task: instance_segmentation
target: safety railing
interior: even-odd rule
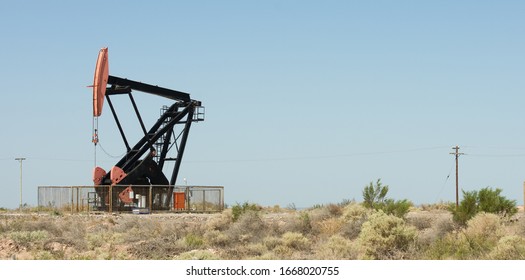
[[[220,186],[181,186],[159,185],[119,185],[109,186],[42,186],[38,187],[38,207],[43,208],[57,209],[62,211],[81,212],[130,212],[144,214],[142,213],[161,212],[218,212],[224,210],[224,187]]]

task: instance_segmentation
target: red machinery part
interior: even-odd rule
[[[129,186],[121,192],[119,194],[119,198],[123,203],[128,204],[132,204],[133,202],[133,189],[130,187],[132,186]]]
[[[105,170],[98,166],[94,168],[93,173],[93,181],[95,186],[101,185],[103,178],[107,174]]]
[[[128,175],[120,168],[116,166],[114,166],[111,168],[110,175],[110,179],[112,183],[112,185],[116,185],[117,184]]]
[[[102,48],[99,53],[96,65],[94,77],[93,92],[93,116],[97,117],[101,115],[109,75],[108,49],[109,48]]]

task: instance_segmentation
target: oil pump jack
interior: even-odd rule
[[[107,209],[111,199],[111,205],[122,210],[131,209],[135,199],[133,195],[150,196],[151,210],[169,210],[173,191],[177,178],[192,123],[204,120],[204,108],[200,101],[191,99],[188,93],[169,89],[109,75],[108,48],[102,48],[99,53],[95,70],[93,89],[93,142],[95,146],[99,143],[98,130],[98,118],[101,114],[104,102],[106,99],[126,148],[124,155],[107,173],[103,168],[96,166],[93,171],[93,180],[96,192],[102,202],[102,208]],[[132,147],[129,143],[112,102],[112,98],[117,95],[128,95],[144,136]],[[135,91],[154,95],[166,98],[172,101],[173,105],[161,107],[161,117],[147,130],[132,94]],[[168,178],[163,171],[167,161],[174,161],[174,166]],[[132,188],[139,185],[153,186],[155,188]],[[169,156],[171,151],[175,146],[174,156]],[[111,187],[111,192],[106,191]],[[180,127],[180,132],[176,128]]]

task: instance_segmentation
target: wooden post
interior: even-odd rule
[[[458,169],[458,159],[460,155],[463,155],[463,153],[459,153],[460,146],[456,146],[451,149],[454,149],[455,151],[454,153],[450,153],[450,154],[455,155],[456,171],[456,210],[458,209],[459,205],[459,188]]]
[[[113,197],[112,196],[112,185],[110,185],[109,188],[109,213],[112,213],[113,209],[112,208],[113,205],[112,204]]]
[[[149,191],[149,197],[148,202],[149,206],[148,204],[149,212],[151,213],[153,212],[152,201],[152,190],[153,186],[151,185],[150,184]]]

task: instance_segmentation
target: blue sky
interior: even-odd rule
[[[51,185],[90,185],[95,152],[91,140],[92,124],[91,85],[98,49],[109,47],[110,74],[187,92],[206,106],[206,121],[193,125],[179,177],[179,185],[185,177],[189,185],[221,185],[225,187],[225,199],[228,204],[247,201],[267,205],[294,205],[301,207],[350,199],[361,200],[362,187],[379,178],[390,187],[389,196],[396,199],[408,199],[418,204],[455,200],[453,145],[459,145],[465,154],[460,159],[460,189],[471,190],[487,187],[502,188],[504,195],[523,204],[523,182],[525,178],[525,118],[523,112],[525,82],[525,4],[521,1],[94,1],[82,3],[67,1],[0,1],[0,25],[2,45],[0,79],[2,85],[0,167],[4,181],[1,185],[0,207],[15,208],[19,202],[19,165],[14,157],[25,157],[23,179],[25,204],[36,205],[37,187]],[[124,147],[112,117],[106,107],[99,121],[101,144],[110,155],[122,155]],[[137,93],[135,97],[145,121],[151,124],[158,116],[160,106],[169,102]],[[97,149],[97,164],[108,169],[119,160]],[[131,121],[125,132],[138,138],[140,133]],[[129,110],[127,102],[122,102],[120,109]]]

